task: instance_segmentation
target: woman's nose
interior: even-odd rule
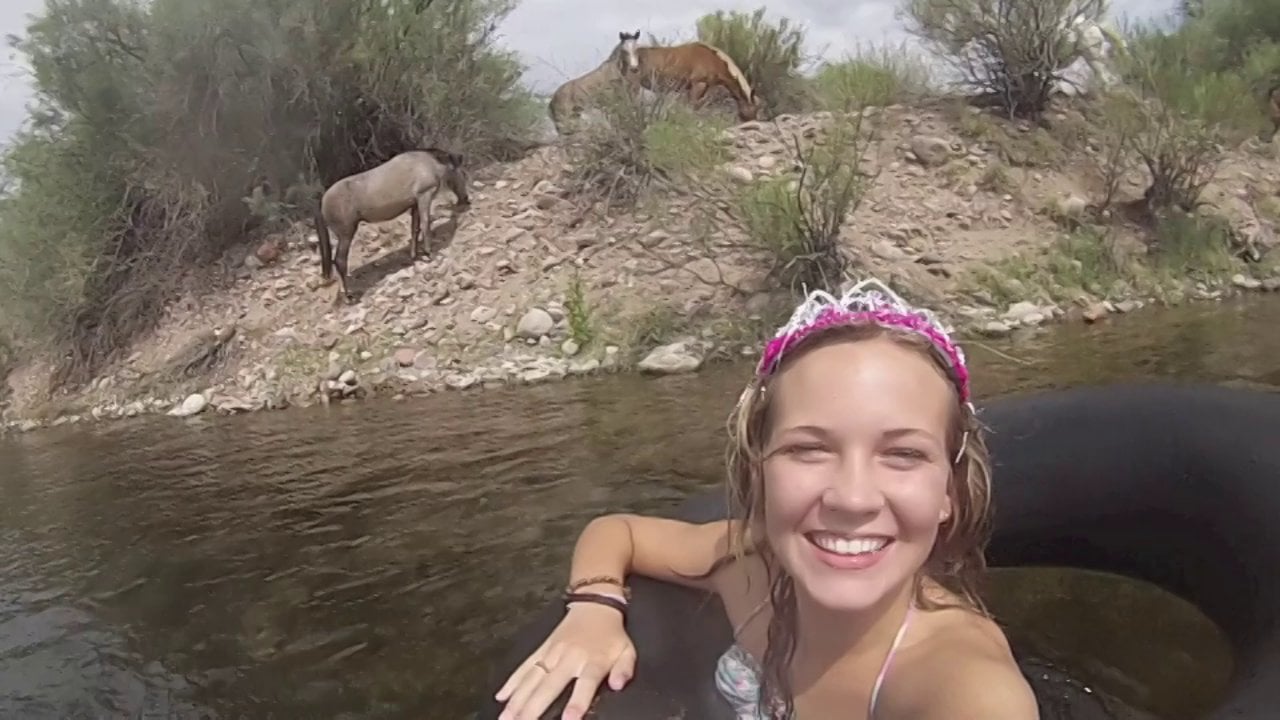
[[[834,471],[829,484],[823,495],[823,503],[831,510],[853,514],[875,513],[885,505],[885,498],[874,472],[863,462],[849,460],[840,464]]]

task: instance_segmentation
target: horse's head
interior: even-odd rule
[[[465,158],[463,154],[454,152],[447,152],[447,169],[445,175],[445,182],[457,199],[456,206],[460,208],[466,208],[471,205],[467,189],[469,179],[465,169]]]
[[[763,103],[755,88],[752,86],[746,103],[739,109],[739,118],[741,122],[757,120]]]
[[[619,32],[619,43],[615,48],[613,55],[618,62],[624,74],[636,72],[640,69],[637,45],[641,34],[638,29],[635,33]]]

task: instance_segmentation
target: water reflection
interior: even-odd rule
[[[1069,669],[1079,680],[1107,690],[1134,708],[1144,709],[1162,720],[1194,720],[1211,711],[1230,680],[1233,664],[1228,640],[1194,606],[1151,585],[1100,572],[1037,568],[992,570],[987,594],[992,610],[1006,626],[1015,648]]]
[[[563,581],[571,541],[588,517],[606,510],[656,510],[721,481],[725,416],[751,368],[746,362],[693,377],[599,379],[507,391],[446,394],[423,400],[311,409],[235,418],[143,419],[89,428],[64,427],[0,443],[0,696],[0,716],[30,718],[97,717],[467,717],[490,661],[530,607],[544,603]],[[980,395],[1106,380],[1175,377],[1280,385],[1280,337],[1260,329],[1280,323],[1280,302],[1270,298],[1233,305],[1144,313],[1096,325],[1065,328],[1036,338],[1008,361],[1004,344],[970,345]],[[1144,635],[1122,630],[1126,616],[1102,612],[1117,594],[1038,580],[1032,586],[1071,597],[1075,615],[1050,602],[1025,611],[1039,634],[1076,658],[1093,658],[1093,678],[1128,700],[1156,709],[1191,701],[1178,693],[1208,677],[1203,666],[1139,662],[1111,643]],[[1178,609],[1143,611],[1167,622],[1162,637],[1190,648],[1207,641],[1171,621]]]

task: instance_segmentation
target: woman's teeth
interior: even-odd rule
[[[885,547],[888,542],[888,538],[881,537],[849,539],[831,535],[819,534],[813,534],[809,537],[814,544],[826,551],[842,555],[855,555],[875,552]]]

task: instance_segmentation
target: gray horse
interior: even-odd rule
[[[550,115],[559,135],[569,135],[574,129],[569,122],[590,105],[592,97],[611,86],[620,87],[634,86],[639,64],[637,49],[640,32],[631,33],[619,32],[619,41],[605,61],[592,70],[559,86],[552,95],[549,104]]]
[[[399,217],[407,211],[411,213],[410,259],[416,259],[419,254],[419,239],[426,254],[430,254],[431,220],[431,205],[442,185],[447,185],[457,200],[455,208],[461,210],[470,206],[462,155],[435,147],[401,153],[373,168],[338,180],[325,191],[316,213],[315,221],[321,256],[321,274],[327,285],[336,264],[341,293],[334,300],[352,301],[347,282],[348,255],[356,230],[362,222],[379,223]],[[338,236],[336,251],[331,247],[330,232]]]

